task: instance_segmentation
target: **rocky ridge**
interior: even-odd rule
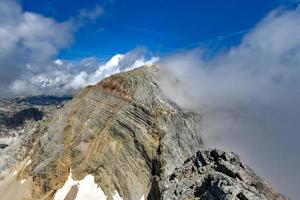
[[[280,194],[265,181],[256,175],[248,166],[244,164],[236,154],[232,153],[228,153],[221,150],[213,149],[200,150],[193,156],[187,159],[182,166],[178,167],[174,171],[165,181],[161,183],[163,192],[162,199],[184,199],[219,200],[227,199],[242,200],[266,200],[270,199],[275,200],[282,200],[287,198]]]

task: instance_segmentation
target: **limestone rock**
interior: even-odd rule
[[[242,162],[236,154],[232,153],[227,153],[221,150],[213,149],[200,150],[193,156],[187,159],[182,166],[176,169],[173,174],[163,181],[161,182],[162,190],[162,199],[181,199],[226,200],[271,200],[280,200],[287,199],[270,186],[267,182],[260,178],[248,167]]]

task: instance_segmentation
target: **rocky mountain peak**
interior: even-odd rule
[[[221,166],[218,160],[225,158],[230,161],[231,154],[219,155],[215,158],[211,152],[205,151],[202,159],[198,150],[204,148],[201,136],[201,114],[185,110],[164,96],[160,89],[158,79],[160,69],[155,66],[144,66],[131,71],[121,73],[108,77],[95,85],[86,87],[82,92],[49,117],[39,122],[30,130],[23,135],[18,142],[2,151],[6,156],[0,158],[0,170],[2,174],[0,181],[0,192],[5,199],[40,199],[69,200],[85,198],[92,199],[172,199],[186,199],[187,196],[179,195],[174,196],[174,188],[181,187],[183,191],[187,186],[205,178],[207,174],[219,173],[217,169]],[[190,165],[198,172],[198,168],[203,171],[207,170],[207,173],[189,173],[187,177],[186,168],[190,169]],[[257,190],[257,193],[269,199],[269,190]],[[251,172],[245,169],[245,173],[256,180],[256,176]],[[241,164],[237,161],[230,166],[241,169]],[[239,181],[238,176],[231,179],[234,184]],[[264,184],[261,179],[257,179],[257,184]],[[242,184],[246,185],[251,183],[240,180]],[[208,182],[202,181],[206,187]],[[195,155],[185,162],[188,157]],[[189,181],[190,176],[195,177]],[[204,160],[204,155],[208,155]],[[195,199],[199,197],[194,195]]]

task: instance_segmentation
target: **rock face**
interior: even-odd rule
[[[185,162],[184,167],[174,170],[179,166],[189,157],[195,154],[204,145],[201,136],[201,115],[190,111],[184,110],[165,97],[160,90],[158,82],[158,76],[160,72],[155,66],[145,66],[134,70],[114,75],[105,79],[93,86],[88,86],[77,96],[49,117],[42,120],[34,126],[32,130],[23,134],[18,142],[5,148],[5,156],[0,157],[0,171],[2,175],[0,179],[0,193],[4,199],[31,199],[56,200],[65,199],[72,200],[81,198],[96,199],[146,199],[187,199],[191,197],[182,192],[177,192],[178,187],[191,193],[198,192],[190,198],[198,197],[204,199],[213,199],[210,195],[220,194],[221,199],[231,199],[229,188],[217,180],[228,180],[228,184],[238,185],[240,190],[236,197],[241,199],[249,197],[241,195],[255,194],[257,198],[273,199],[281,196],[237,160],[231,159],[232,154],[219,155],[220,152],[213,153],[207,152],[201,153]],[[202,183],[204,192],[200,189],[193,190],[198,179]],[[210,187],[209,183],[219,184],[220,186]],[[217,161],[225,156],[224,161]],[[202,175],[197,169],[204,171]],[[194,170],[186,173],[190,168]],[[204,157],[198,158],[200,154]]]
[[[161,183],[163,192],[162,199],[192,199],[215,200],[223,200],[227,199],[242,200],[281,200],[286,198],[280,194],[266,182],[262,179],[255,175],[255,173],[241,161],[237,155],[233,153],[228,153],[216,149],[200,150],[193,156],[187,159],[182,166],[176,169],[166,180]]]
[[[71,99],[71,97],[67,96],[58,97],[54,96],[33,96],[31,97],[22,97],[11,99],[0,99],[0,148],[4,149],[10,145],[17,140],[19,136],[20,136],[26,132],[28,132],[32,129],[36,122],[41,120],[46,117],[50,115],[56,110],[62,106],[65,102]]]

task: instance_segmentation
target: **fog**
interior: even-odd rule
[[[204,55],[207,49],[196,49],[182,52],[163,58],[159,64],[178,79],[175,83],[169,75],[161,77],[161,85],[164,92],[169,98],[186,108],[202,113],[203,119],[203,136],[207,146],[221,148],[238,153],[255,171],[259,175],[265,178],[270,182],[281,192],[293,199],[297,199],[300,195],[299,189],[300,185],[300,162],[299,158],[300,150],[299,139],[300,121],[300,8],[290,10],[280,9],[273,11],[267,16],[248,34],[244,37],[239,45],[220,53],[209,59],[204,59]]]

